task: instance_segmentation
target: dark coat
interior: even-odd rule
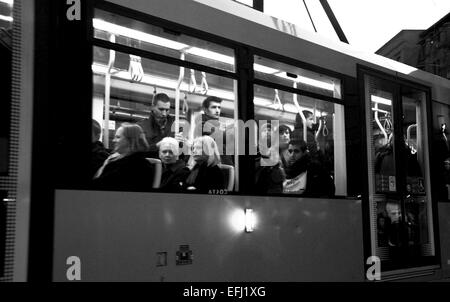
[[[153,181],[154,169],[152,165],[147,161],[145,153],[138,152],[114,161],[112,161],[105,166],[102,173],[99,178],[93,180],[93,189],[111,190],[142,191],[151,190]]]
[[[182,191],[185,183],[186,179],[190,173],[189,167],[187,168],[184,160],[178,160],[177,162],[171,165],[163,165],[163,169],[160,188],[162,191],[171,192],[178,192]]]
[[[191,187],[195,187],[195,190],[191,190],[194,192],[203,193],[210,193],[211,190],[220,190],[225,189],[224,175],[218,166],[210,166],[208,167],[206,163],[202,163],[204,164],[194,166],[185,184],[185,189]],[[197,174],[193,183],[188,183],[189,179],[195,175]]]
[[[95,175],[99,168],[103,165],[104,161],[108,158],[110,154],[104,146],[102,142],[98,141],[93,143],[92,142],[91,163],[90,167],[91,171],[91,179]]]
[[[283,182],[285,179],[285,175],[280,163],[273,166],[261,166],[258,159],[255,174],[255,186],[254,191],[258,194],[278,194],[283,192]]]
[[[153,113],[150,113],[149,118],[139,122],[138,125],[141,126],[145,134],[147,141],[149,145],[148,157],[159,158],[158,151],[156,144],[166,137],[173,137],[176,135],[171,130],[173,124],[175,119],[170,114],[167,118],[167,122],[163,130],[157,122],[155,117]]]

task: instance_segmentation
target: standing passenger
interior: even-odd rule
[[[217,142],[221,157],[221,163],[229,165],[233,165],[233,159],[232,155],[227,155],[226,150],[227,142],[231,144],[230,140],[234,140],[234,128],[225,128],[222,124],[220,120],[221,111],[222,109],[221,105],[223,100],[217,97],[209,96],[203,101],[202,105],[202,109],[204,113],[200,117],[196,122],[196,125],[194,131],[194,137],[202,136],[207,135],[217,139],[221,140],[221,144]]]
[[[159,93],[154,96],[151,111],[148,118],[138,123],[144,131],[146,139],[149,145],[149,150],[148,157],[158,158],[158,147],[155,145],[165,137],[174,137],[174,132],[170,131],[174,122],[174,118],[169,114],[170,108],[170,99],[167,94]]]

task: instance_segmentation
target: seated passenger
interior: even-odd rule
[[[163,168],[160,189],[164,191],[171,192],[180,192],[183,187],[187,177],[190,173],[190,170],[186,166],[185,160],[179,159],[180,152],[179,143],[176,139],[170,137],[166,137],[160,141],[157,145],[159,149],[159,156],[161,160]]]
[[[99,169],[94,177],[93,184],[94,188],[99,189],[142,190],[147,190],[152,188],[153,176],[153,167],[146,159],[146,153],[149,147],[142,128],[136,124],[123,123],[116,132],[113,142],[114,144],[114,153],[106,159],[102,167]]]
[[[220,162],[220,156],[218,148],[213,138],[209,136],[202,136],[194,139],[192,147],[192,156],[190,157],[188,166],[192,169],[186,180],[185,187],[186,190],[202,193],[208,193],[212,190],[220,190],[225,188],[224,176],[218,165]]]
[[[103,144],[100,140],[101,128],[100,124],[96,120],[92,119],[92,143],[91,162],[90,169],[91,167],[90,177],[93,177],[98,170],[103,164],[110,154]]]
[[[279,144],[271,145],[273,130],[271,124],[268,123],[260,127],[260,143],[258,155],[257,154],[255,165],[255,183],[254,192],[260,194],[277,194],[283,192],[283,182],[285,179],[285,175],[281,165],[279,153]],[[264,144],[265,141],[268,144]]]

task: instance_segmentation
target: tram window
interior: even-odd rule
[[[370,131],[368,137],[370,141],[368,146],[371,154],[372,164],[369,168],[374,176],[374,187],[371,188],[377,193],[397,192],[397,183],[395,166],[395,148],[393,114],[393,99],[394,91],[389,87],[383,85],[375,79],[371,78],[371,80],[366,82],[366,96],[370,101],[370,108],[368,108],[369,119],[368,120]]]
[[[271,193],[298,194],[315,197],[329,197],[335,195],[346,196],[345,137],[344,114],[344,107],[340,105],[309,97],[294,94],[284,91],[256,85],[254,91],[255,119],[259,127],[258,138],[259,155],[257,159],[257,170],[255,178],[256,192],[269,194]]]
[[[301,68],[275,61],[259,56],[254,56],[254,62],[255,78],[268,81],[290,87],[294,87],[303,90],[339,99],[341,99],[342,94],[341,89],[341,82],[339,79]]]
[[[96,9],[93,21],[94,31],[94,37],[100,39],[131,47],[180,59],[183,53],[183,60],[201,64],[230,72],[234,72],[235,68],[234,50],[214,43],[196,38],[174,31],[157,26],[152,25]]]
[[[234,122],[236,102],[235,90],[236,84],[235,80],[157,61],[141,58],[137,71],[129,70],[131,55],[99,47],[94,47],[93,78],[94,86],[93,109],[93,118],[103,127],[102,142],[110,152],[115,146],[114,139],[116,132],[124,122],[139,124],[143,129],[150,148],[145,157],[158,159],[162,162],[163,174],[161,186],[164,185],[165,158],[159,152],[157,143],[167,136],[182,142],[178,162],[195,171],[197,160],[192,151],[198,136],[207,135],[213,138],[220,154],[221,163],[206,184],[214,183],[210,190],[193,190],[193,192],[217,193],[234,191],[236,180],[231,176],[237,177],[238,161],[235,152]],[[190,191],[194,185],[187,186],[195,177],[188,178],[189,169],[184,178],[177,182],[180,186],[171,187],[170,191]],[[179,104],[179,125],[177,129],[175,104]],[[220,181],[214,182],[214,176],[222,175]],[[195,86],[191,77],[195,77],[199,80]],[[207,108],[203,108],[206,104],[209,99]],[[149,185],[150,191],[153,185]]]
[[[433,141],[435,154],[432,158],[434,159],[433,163],[434,167],[437,172],[437,177],[435,178],[438,182],[439,199],[442,201],[445,200],[450,200],[450,139],[449,135],[450,119],[450,106],[443,103],[433,102]]]

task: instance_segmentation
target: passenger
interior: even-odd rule
[[[209,193],[213,190],[218,190],[225,189],[225,185],[224,176],[218,165],[220,164],[220,156],[217,145],[213,139],[209,136],[202,136],[194,139],[192,146],[193,153],[189,160],[190,173],[186,180],[185,187],[186,190],[200,193]]]
[[[302,194],[306,190],[307,182],[307,171],[309,167],[310,163],[310,157],[307,151],[307,146],[304,140],[293,140],[288,143],[287,153],[288,152],[287,166],[285,167],[286,179],[283,185],[283,193],[291,193]]]
[[[307,144],[302,140],[291,140],[288,150],[289,154],[288,166],[285,170],[287,179],[284,183],[284,193],[290,193],[303,194],[313,197],[330,197],[334,196],[335,188],[333,179],[329,173],[324,169],[323,165],[312,157],[307,150]]]
[[[90,177],[92,178],[98,170],[103,164],[110,154],[103,144],[100,140],[101,130],[101,126],[97,121],[93,119],[92,122],[92,143],[91,162],[90,169],[91,167]]]
[[[204,113],[196,120],[196,125],[194,131],[194,137],[197,137],[207,135],[212,137],[217,140],[219,138],[223,139],[221,143],[217,142],[221,157],[221,163],[229,165],[234,165],[233,156],[227,154],[226,150],[227,142],[234,140],[234,128],[230,127],[226,128],[220,121],[221,109],[221,104],[223,100],[217,97],[209,96],[203,101],[202,105],[202,109]]]
[[[292,130],[286,125],[283,124],[279,126],[279,151],[282,168],[287,168],[288,152],[289,141],[291,140]]]
[[[101,189],[139,190],[137,191],[152,189],[153,175],[154,170],[152,166],[146,159],[146,152],[149,148],[142,129],[136,124],[123,123],[116,132],[113,142],[114,144],[114,153],[107,158],[101,168],[99,169],[94,177],[93,184],[94,188]]]
[[[279,144],[271,145],[273,130],[271,124],[268,123],[261,126],[260,133],[260,141],[267,141],[267,146],[260,144],[259,152],[256,158],[255,167],[255,183],[254,192],[260,194],[281,194],[283,191],[283,182],[285,179],[285,175],[281,165],[279,153]]]
[[[173,137],[176,135],[171,130],[172,126],[174,122],[174,117],[170,116],[169,112],[170,110],[170,99],[168,95],[163,93],[159,93],[154,96],[151,111],[148,118],[138,123],[138,124],[143,130],[145,134],[146,139],[149,145],[148,157],[154,158],[158,158],[158,147],[155,145],[165,137]]]
[[[307,110],[303,110],[302,112],[306,120],[305,125],[302,119],[301,120],[300,114],[297,114],[295,124],[295,128],[294,132],[296,132],[296,137],[304,139],[304,135],[303,132],[304,126],[306,126],[307,130],[307,134],[306,141],[308,150],[314,157],[319,150],[317,142],[315,136],[318,126],[314,121],[314,116],[313,112]]]
[[[179,159],[180,152],[179,143],[176,139],[170,137],[166,137],[157,144],[157,146],[159,149],[159,155],[163,165],[163,169],[160,188],[162,191],[173,192],[178,192],[182,191],[185,182],[191,171],[186,166],[185,160]]]

